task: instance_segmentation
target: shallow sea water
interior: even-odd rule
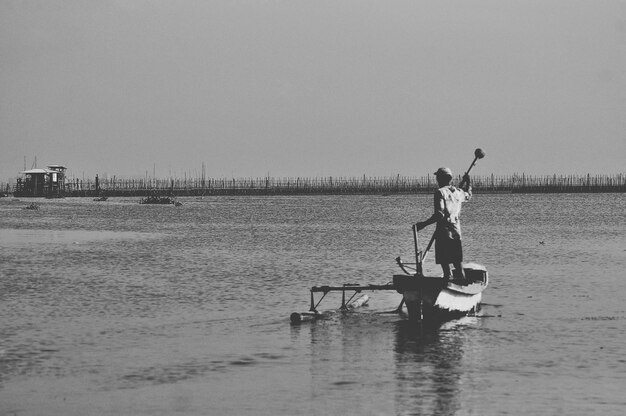
[[[23,209],[33,200],[0,198],[0,415],[425,415],[623,415],[626,411],[626,358],[623,347],[626,341],[626,194],[504,195],[476,195],[462,212],[465,259],[486,265],[491,277],[480,316],[451,321],[436,329],[411,326],[403,315],[381,313],[394,309],[401,302],[398,293],[369,293],[369,305],[349,314],[335,313],[323,320],[292,327],[289,322],[290,312],[308,310],[310,286],[347,283],[383,284],[399,271],[394,257],[412,258],[413,242],[409,225],[430,215],[432,196],[329,196],[181,198],[181,207],[140,205],[137,198],[34,200],[41,208],[36,211]],[[321,309],[336,309],[340,304],[340,297],[328,295]],[[440,274],[430,254],[425,271]],[[424,246],[433,230],[425,229],[420,245]]]

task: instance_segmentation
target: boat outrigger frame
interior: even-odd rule
[[[341,286],[315,286],[310,289],[310,307],[309,311],[315,313],[319,313],[317,309],[318,306],[328,293],[335,291],[335,292],[342,291],[342,296],[341,305],[339,309],[344,311],[351,309],[350,305],[354,298],[363,291],[396,290],[392,283],[380,285],[371,284],[369,285],[361,285],[352,283],[348,283]],[[322,295],[316,303],[314,293],[322,293]],[[346,291],[353,292],[350,297],[346,300]]]
[[[351,301],[359,294],[363,291],[381,291],[385,290],[398,291],[392,282],[385,284],[373,284],[363,285],[356,283],[347,283],[340,286],[332,286],[328,285],[311,287],[310,292],[310,307],[309,312],[315,313],[319,313],[317,308],[329,292],[342,292],[342,296],[341,305],[339,309],[343,311],[351,309],[349,306]],[[403,262],[400,256],[395,259],[398,265],[406,275],[423,277],[422,270],[422,263],[426,253],[430,248],[434,240],[434,234],[427,247],[425,252],[419,251],[418,246],[417,228],[413,226],[414,245],[416,256],[416,263],[411,263]],[[323,293],[316,303],[314,293]],[[393,312],[401,312],[403,304],[402,301],[398,308]],[[352,292],[350,297],[346,300],[346,292]]]

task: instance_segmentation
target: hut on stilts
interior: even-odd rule
[[[46,168],[35,168],[21,172],[24,177],[17,179],[14,195],[16,197],[34,197],[61,198],[65,196],[65,175],[66,167],[59,165],[50,165]]]

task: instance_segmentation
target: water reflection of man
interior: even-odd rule
[[[439,188],[434,195],[434,214],[425,221],[416,223],[417,230],[422,229],[428,225],[436,223],[435,237],[435,249],[436,263],[441,265],[445,279],[450,279],[451,275],[450,263],[454,266],[454,279],[461,282],[465,279],[461,263],[463,259],[461,239],[460,215],[462,203],[471,199],[471,187],[469,175],[465,174],[459,188],[451,185],[452,173],[449,168],[441,167],[435,173]]]
[[[463,389],[461,381],[465,369],[464,358],[465,351],[462,334],[452,326],[443,331],[437,326],[429,326],[419,327],[407,320],[398,321],[394,329],[396,333],[394,349],[395,354],[396,392],[396,414],[432,415],[449,416],[457,415],[461,408],[461,393]],[[471,381],[466,388],[473,389]]]

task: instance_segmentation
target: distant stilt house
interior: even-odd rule
[[[58,165],[49,165],[47,169],[37,168],[21,172],[25,178],[18,178],[14,194],[15,197],[37,197],[60,198],[65,196],[65,167]]]

